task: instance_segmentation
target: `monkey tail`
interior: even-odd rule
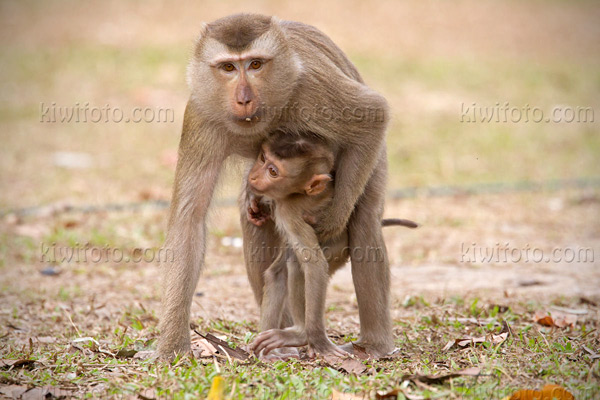
[[[419,224],[416,223],[410,220],[406,219],[389,218],[387,219],[383,219],[382,222],[382,227],[393,226],[402,226],[407,227],[413,229],[419,227]]]

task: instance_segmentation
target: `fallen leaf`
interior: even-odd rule
[[[337,368],[339,370],[351,374],[361,375],[367,368],[362,362],[354,358],[347,357],[349,358],[345,358]]]
[[[568,327],[573,327],[577,320],[577,316],[572,314],[557,313],[551,314],[539,311],[534,314],[533,318],[534,322],[544,326],[561,328]]]
[[[73,398],[73,391],[54,387],[52,386],[44,386],[42,387],[38,387],[32,388],[28,390],[21,395],[21,400],[31,400],[48,399],[69,398]]]
[[[123,348],[123,349],[118,350],[116,354],[117,357],[126,358],[130,358],[135,356],[138,352],[137,350],[131,349],[127,349]]]
[[[548,399],[559,400],[574,400],[575,398],[572,394],[562,387],[557,385],[551,384],[546,384],[541,391],[535,390],[528,390],[526,389],[520,390],[512,394],[509,399],[512,400],[544,400]]]
[[[410,393],[406,389],[398,388],[386,393],[381,393],[377,392],[375,398],[378,400],[396,400],[398,395],[398,394],[402,393],[406,399],[411,400],[426,400],[427,398],[423,396]]]
[[[460,348],[464,348],[472,346],[486,342],[490,342],[494,345],[499,345],[505,341],[512,332],[510,327],[506,321],[502,321],[502,329],[500,333],[496,334],[489,334],[484,336],[478,337],[472,337],[456,339],[448,341],[446,345],[443,347],[442,351],[447,351],[456,346]]]
[[[579,301],[581,304],[585,304],[589,305],[596,306],[598,305],[596,301],[593,300],[586,297],[581,297],[580,296]]]
[[[213,379],[210,390],[208,395],[207,400],[222,400],[224,397],[225,383],[222,377],[218,375],[213,378]]]
[[[35,362],[35,360],[29,359],[0,359],[0,368],[8,368],[12,367],[16,368],[21,367],[27,367],[32,366]]]
[[[226,355],[242,361],[246,360],[250,357],[249,353],[239,348],[232,348],[224,341],[220,339],[209,333],[204,335],[194,329],[194,332],[203,338],[211,345],[215,348],[215,352],[211,354],[217,354]]]
[[[396,388],[388,392],[376,392],[376,397],[374,397],[378,400],[396,400],[398,396],[398,394],[402,392],[400,389]]]
[[[352,343],[353,350],[353,354],[358,358],[362,360],[370,359],[369,358],[369,354],[367,353],[365,348],[355,343]]]
[[[0,394],[12,398],[18,398],[29,389],[27,386],[17,385],[0,385]]]
[[[142,391],[138,393],[138,398],[142,400],[153,400],[157,398],[156,390],[152,388],[147,389],[143,390]]]
[[[481,376],[481,369],[473,367],[467,369],[446,374],[434,375],[422,375],[418,374],[408,375],[404,375],[401,380],[404,381],[406,380],[414,382],[412,383],[421,382],[427,384],[439,384],[449,379],[464,376]]]
[[[592,360],[598,359],[600,358],[600,354],[599,354],[595,352],[591,349],[584,345],[582,347],[585,351],[589,353]]]
[[[210,357],[214,355],[218,354],[218,350],[207,340],[203,338],[197,338],[192,341],[192,353],[195,358]]]

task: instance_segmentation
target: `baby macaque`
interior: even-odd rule
[[[277,258],[265,272],[265,282],[261,307],[260,333],[252,344],[255,353],[265,356],[273,350],[285,347],[297,347],[307,345],[310,357],[316,354],[342,356],[347,352],[331,342],[326,335],[324,319],[326,289],[329,277],[348,261],[349,255],[347,229],[336,238],[322,242],[316,232],[323,215],[331,204],[334,193],[334,154],[330,145],[317,136],[297,135],[277,131],[264,142],[258,158],[248,174],[248,185],[251,192],[247,218],[254,224],[260,226],[272,217],[283,241]],[[279,329],[286,298],[291,312],[294,325],[283,329]],[[398,225],[414,228],[419,225],[411,221],[400,219],[382,220],[383,226]]]

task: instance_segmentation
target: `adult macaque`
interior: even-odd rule
[[[319,225],[319,236],[326,240],[335,238],[347,229],[350,248],[376,249],[384,255],[375,262],[364,259],[352,259],[352,271],[358,301],[361,326],[359,344],[374,356],[385,355],[394,349],[389,308],[390,284],[388,262],[381,231],[381,216],[383,208],[387,164],[384,138],[388,117],[387,103],[383,97],[365,85],[357,70],[336,45],[316,28],[296,22],[282,21],[268,16],[240,14],[222,18],[203,27],[188,70],[188,78],[191,94],[185,112],[165,247],[173,251],[174,261],[163,268],[163,302],[158,349],[159,356],[170,359],[174,354],[188,352],[190,348],[189,322],[191,302],[205,257],[206,216],[223,163],[231,154],[253,159],[268,133],[280,129],[286,132],[311,132],[329,142],[335,154],[336,187],[332,203]],[[244,249],[248,276],[256,298],[260,305],[264,283],[263,274],[277,254],[255,257],[257,250],[274,248],[281,240],[271,220],[259,227],[247,221],[246,210],[250,202],[242,191]],[[281,326],[290,326],[291,320],[286,311]]]
[[[308,345],[309,355],[317,354],[342,356],[345,352],[333,344],[326,336],[324,317],[326,291],[329,277],[349,259],[347,232],[323,244],[317,233],[322,214],[327,212],[334,195],[333,176],[334,156],[326,143],[317,137],[304,137],[278,131],[263,144],[257,160],[246,177],[254,204],[248,210],[248,219],[256,225],[262,225],[269,216],[269,210],[256,210],[263,198],[271,202],[271,209],[276,226],[282,238],[279,255],[265,273],[265,285],[261,308],[260,333],[252,345],[253,350],[261,356],[266,356],[275,349]],[[282,311],[287,297],[292,314],[294,325],[280,330]],[[382,221],[384,226],[401,225],[415,228],[417,224],[409,220],[393,219]],[[287,287],[285,280],[286,266],[288,279]],[[281,358],[287,358],[290,354],[283,354]]]

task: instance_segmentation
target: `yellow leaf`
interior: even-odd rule
[[[512,394],[509,400],[573,400],[575,399],[573,395],[565,389],[560,386],[552,384],[546,384],[541,391],[537,390],[520,390]]]
[[[217,375],[213,379],[210,390],[208,395],[207,400],[223,400],[224,398],[225,383],[222,377]]]

